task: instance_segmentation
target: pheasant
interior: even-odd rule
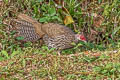
[[[50,23],[42,24],[38,22],[30,17],[24,14],[22,14],[18,15],[18,17],[20,19],[15,19],[12,21],[16,23],[15,28],[16,26],[16,31],[17,31],[19,36],[23,36],[24,38],[23,42],[24,41],[36,41],[41,38],[44,42],[46,46],[47,45],[49,49],[52,48],[54,48],[58,50],[62,50],[64,49],[71,48],[73,47],[72,43],[75,42],[73,43],[78,43],[79,40],[84,41],[86,41],[86,39],[84,35],[82,34],[76,34],[69,28],[63,25],[58,24],[54,23]]]

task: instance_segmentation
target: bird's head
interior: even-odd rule
[[[84,41],[82,42],[87,42],[86,37],[82,34],[76,34],[75,36],[77,40]]]

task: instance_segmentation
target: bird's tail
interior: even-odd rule
[[[23,20],[24,20],[33,24],[36,23],[38,23],[38,21],[27,15],[22,13],[21,13],[17,15],[17,18]]]
[[[34,26],[33,28],[33,24],[24,20],[20,20],[14,19],[13,18],[12,23],[15,27],[16,33],[17,31],[17,36],[19,36],[23,37],[23,41],[35,41],[39,39],[40,37],[36,32]]]

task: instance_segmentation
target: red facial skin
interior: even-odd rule
[[[86,39],[84,35],[81,35],[79,36],[81,40],[86,42]]]

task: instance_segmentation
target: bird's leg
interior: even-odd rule
[[[57,52],[58,56],[62,55],[61,54],[61,51],[59,49]]]

